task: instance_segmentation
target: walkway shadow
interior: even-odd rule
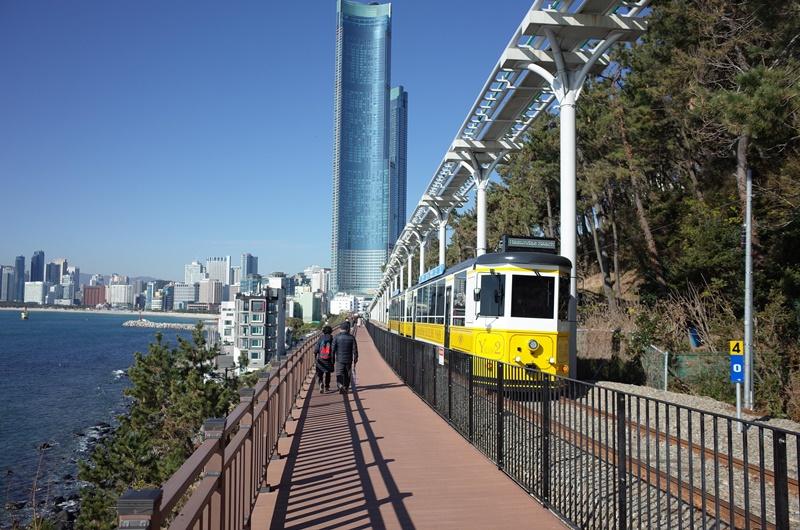
[[[379,508],[387,503],[391,505],[402,528],[411,530],[415,528],[402,500],[412,495],[400,492],[388,468],[389,460],[384,459],[358,391],[353,391],[352,397],[333,393],[320,394],[315,388],[306,396],[279,487],[270,528],[280,529],[388,528]],[[368,469],[377,466],[384,486],[378,489],[388,492],[384,498],[378,498]],[[375,390],[396,385],[374,385]],[[368,444],[368,454],[362,450],[362,444]],[[360,436],[358,426],[363,430],[364,440]],[[375,460],[368,463],[369,453]]]

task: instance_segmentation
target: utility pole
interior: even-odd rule
[[[744,342],[745,386],[745,408],[752,410],[754,403],[754,377],[753,370],[754,366],[752,350],[752,293],[753,289],[752,280],[752,170],[748,168],[746,175],[746,201],[745,224],[745,286],[744,309]]]

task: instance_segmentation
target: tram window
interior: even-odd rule
[[[570,296],[570,278],[566,276],[559,277],[559,294],[558,317],[559,320],[568,320],[568,311]]]
[[[435,316],[434,322],[438,324],[444,324],[444,296],[445,286],[444,281],[439,281],[434,284],[435,312],[436,318]]]
[[[536,318],[553,318],[555,301],[555,281],[553,277],[512,275],[512,290],[511,317]]]
[[[454,279],[453,300],[453,312],[452,325],[457,326],[465,326],[466,300],[466,273],[464,272],[456,275]]]
[[[419,322],[427,322],[428,307],[427,292],[427,287],[423,287],[418,290],[417,308],[417,312],[419,316]]]
[[[492,274],[481,275],[479,316],[485,317],[490,316],[504,316],[505,275]]]

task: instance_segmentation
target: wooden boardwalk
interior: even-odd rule
[[[360,356],[356,389],[346,397],[334,392],[320,394],[316,388],[302,394],[295,415],[298,419],[287,427],[290,436],[281,440],[278,451],[287,456],[269,466],[269,479],[278,491],[260,494],[251,521],[251,529],[367,529],[496,529],[500,528],[533,529],[566,528],[555,516],[529,496],[457,433],[400,381],[380,356],[364,328],[357,333]]]

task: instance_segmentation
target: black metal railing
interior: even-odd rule
[[[779,529],[800,528],[800,433],[614,389],[612,385],[595,385],[470,355],[403,337],[370,323],[367,328],[379,352],[403,381],[506,474],[576,528],[628,528]]]

